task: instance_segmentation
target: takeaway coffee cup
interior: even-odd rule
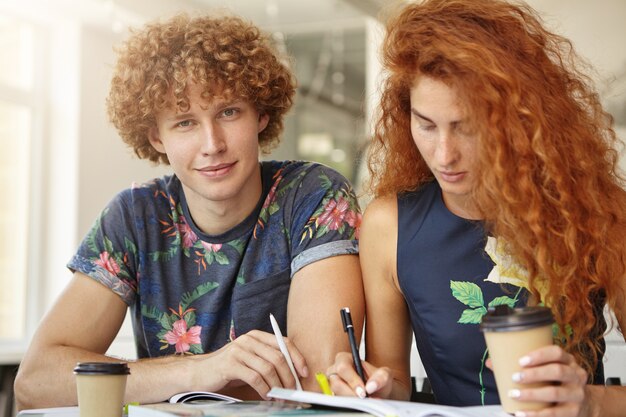
[[[512,377],[514,373],[521,371],[519,359],[534,350],[553,343],[552,326],[554,321],[551,311],[545,307],[535,307],[511,308],[505,305],[490,309],[483,317],[480,327],[484,335],[491,359],[500,401],[505,411],[509,413],[537,410],[547,407],[551,403],[519,401],[509,396],[509,390],[536,387],[549,384],[519,384],[513,381]]]
[[[76,377],[79,411],[80,417],[122,417],[124,396],[127,376],[130,372],[128,365],[124,363],[98,362],[84,362],[77,364],[74,370]]]

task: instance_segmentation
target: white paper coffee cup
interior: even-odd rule
[[[85,362],[77,364],[74,370],[76,377],[79,411],[80,417],[121,417],[123,412],[124,398],[127,376],[130,372],[127,363],[95,362]]]
[[[489,310],[487,314],[483,316],[480,328],[484,335],[491,360],[500,401],[505,411],[512,414],[518,411],[529,411],[542,409],[548,407],[552,403],[520,401],[510,397],[509,393],[513,389],[524,389],[550,385],[546,383],[520,384],[513,381],[513,375],[522,370],[519,362],[520,358],[539,348],[553,344],[552,326],[554,321],[551,311],[545,307],[535,307],[513,308],[503,305]]]

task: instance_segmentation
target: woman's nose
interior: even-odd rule
[[[438,142],[438,145],[436,151],[436,159],[437,163],[441,166],[452,166],[459,158],[459,154],[457,144],[455,138],[449,133],[444,132]]]

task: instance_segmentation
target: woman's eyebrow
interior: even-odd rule
[[[431,123],[435,123],[432,120],[418,112],[416,109],[412,108],[411,109],[411,113],[415,115],[415,116],[424,120]]]

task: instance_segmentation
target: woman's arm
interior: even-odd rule
[[[396,273],[397,231],[397,205],[395,197],[376,200],[369,205],[363,219],[359,240],[360,258],[366,301],[366,329],[365,333],[366,357],[364,364],[368,384],[361,382],[352,366],[350,353],[344,353],[337,356],[335,363],[328,370],[332,389],[336,394],[345,395],[363,394],[363,386],[370,395],[381,397],[408,400],[410,396],[410,367],[411,329],[408,312],[404,298],[398,286]]]
[[[527,357],[525,366],[520,375],[522,383],[528,383],[548,381],[558,383],[545,388],[520,390],[518,400],[543,401],[556,404],[542,411],[519,413],[515,416],[532,417],[617,417],[624,416],[626,400],[626,387],[622,386],[587,385],[587,374],[575,361],[573,357],[558,346],[551,346],[530,353]],[[613,309],[621,330],[626,329],[626,306],[625,302],[626,286],[626,278],[621,281],[621,292]]]
[[[588,403],[585,416],[593,416],[612,417],[623,416],[625,412],[626,396],[626,386],[594,386],[590,385],[586,387],[587,401]],[[626,276],[621,281],[620,289],[621,293],[617,298],[616,306],[612,309],[616,318],[621,332],[626,342],[626,306]]]

